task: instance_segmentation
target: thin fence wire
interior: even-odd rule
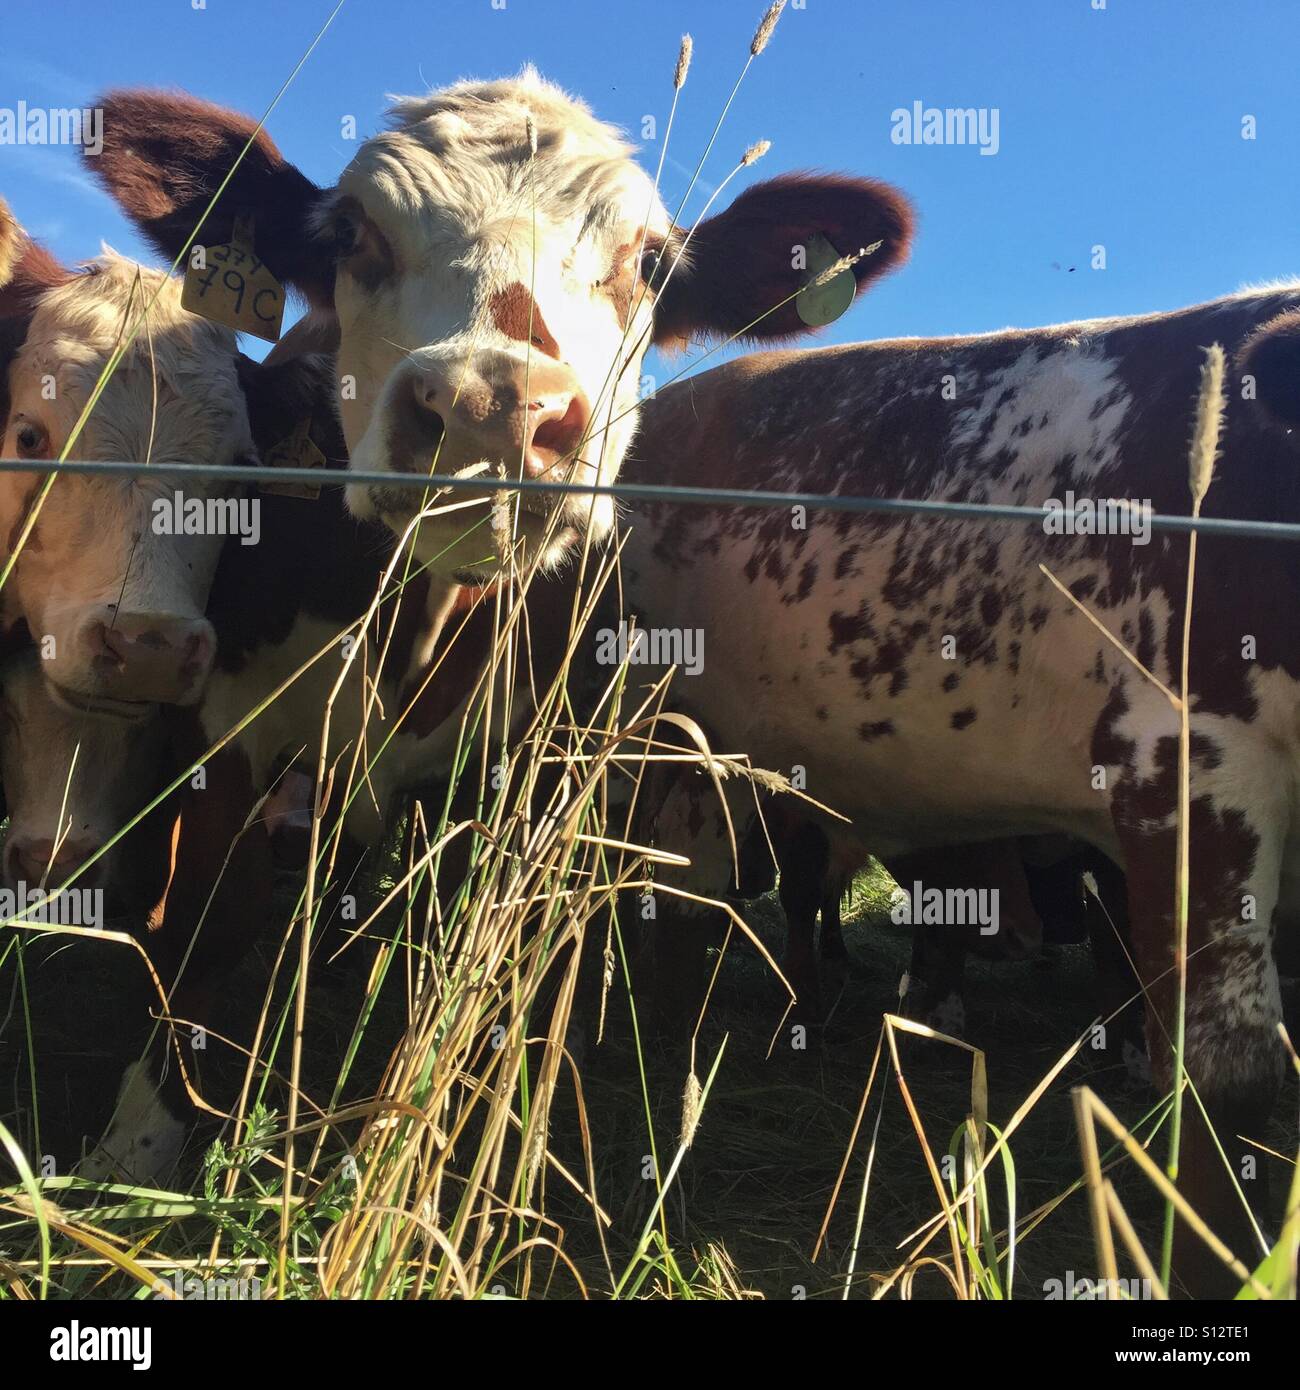
[[[376,484],[388,489],[415,488],[430,491],[432,501],[442,492],[494,493],[511,492],[612,498],[619,501],[722,507],[793,508],[851,513],[920,515],[931,519],[1042,522],[1078,515],[1070,509],[981,503],[627,483],[593,485],[503,477],[446,477],[437,475],[322,468],[300,469],[259,465],[145,464],[130,461],[70,460],[62,462],[0,459],[0,473],[11,472],[120,476],[134,476],[147,472],[179,480],[204,479],[249,483],[283,483],[300,480],[310,485]],[[1300,523],[1153,513],[1142,517],[1143,526],[1155,531],[1300,542]],[[1094,498],[1100,504],[1134,508],[1138,499]],[[1100,537],[1133,540],[1130,532],[1102,532]]]

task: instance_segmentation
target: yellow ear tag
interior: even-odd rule
[[[273,342],[280,338],[285,299],[284,288],[254,253],[251,224],[243,219],[236,219],[229,244],[192,248],[182,290],[182,307],[193,313],[236,330]]]
[[[269,467],[291,470],[307,471],[326,467],[327,461],[324,454],[309,437],[310,418],[299,421],[290,435],[268,451],[265,461]],[[260,488],[263,493],[310,500],[319,498],[320,484],[287,482],[281,483],[263,483]]]
[[[840,259],[840,255],[826,238],[819,234],[815,234],[806,241],[806,259],[805,286],[796,296],[795,305],[801,321],[809,327],[823,327],[837,320],[852,304],[856,291],[856,280],[852,268],[847,268],[822,285],[813,287],[810,282]]]

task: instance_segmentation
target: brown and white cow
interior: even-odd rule
[[[388,130],[365,141],[332,190],[317,189],[260,133],[235,167],[256,123],[204,101],[154,92],[118,92],[103,97],[105,143],[92,168],[149,238],[169,257],[178,254],[227,174],[231,175],[203,229],[205,241],[227,240],[236,217],[253,217],[258,253],[276,274],[308,296],[315,317],[336,323],[343,426],[354,469],[435,476],[483,474],[607,483],[615,478],[636,425],[640,365],[648,343],[705,334],[774,339],[807,332],[793,301],[806,279],[798,249],[821,235],[842,255],[880,244],[852,267],[859,291],[907,256],[911,213],[900,193],[876,181],[828,175],[792,175],[756,185],[689,233],[674,226],[620,133],[528,68],[517,79],[465,83],[393,106]],[[416,551],[447,591],[465,579],[496,578],[503,541],[511,536],[549,565],[609,531],[615,513],[610,499],[529,500],[511,512],[506,538],[494,529],[488,504],[422,521]],[[421,491],[378,486],[354,488],[348,501],[360,517],[381,517],[400,529],[421,509]]]
[[[1139,499],[1160,512],[1189,512],[1187,446],[1205,346],[1222,342],[1233,361],[1220,459],[1206,514],[1300,521],[1295,398],[1300,352],[1288,313],[1300,306],[1300,286],[1250,291],[1179,312],[951,339],[901,341],[747,357],[664,391],[643,409],[639,477],[741,488],[1041,505],[1078,517],[1070,528],[811,511],[802,530],[785,510],[639,507],[623,561],[629,607],[646,623],[703,632],[702,670],[677,682],[677,699],[765,767],[805,769],[810,793],[851,817],[850,844],[888,854],[1012,834],[1073,834],[1109,856],[1127,872],[1135,961],[1154,1001],[1147,1032],[1156,1079],[1169,1084],[1173,1033],[1177,717],[1168,700],[1041,571],[1042,564],[1164,683],[1177,687],[1187,564],[1185,537],[1141,532],[1140,514],[1104,507],[1107,498]],[[1288,544],[1202,536],[1191,640],[1191,895],[1186,1054],[1189,1072],[1230,1152],[1266,1119],[1281,1076],[1278,981],[1270,944],[1275,913],[1294,899],[1300,861],[1291,812],[1300,777],[1300,562]],[[1249,1265],[1256,1249],[1206,1130],[1188,1106],[1182,1168],[1187,1194]],[[1129,534],[1093,535],[1080,499],[1128,521]],[[712,871],[697,840],[695,873],[716,885],[726,874],[725,840],[718,838]],[[661,818],[685,832],[700,818],[688,805]],[[686,781],[677,794],[685,803],[712,795]],[[1190,1279],[1198,1251],[1182,1250]]]
[[[198,699],[215,652],[212,631],[203,614],[222,539],[213,534],[166,534],[155,528],[155,503],[181,487],[168,464],[249,462],[253,448],[237,371],[234,334],[180,308],[180,282],[109,252],[76,272],[66,269],[24,238],[0,297],[0,457],[48,463],[61,455],[109,359],[135,328],[136,336],[107,382],[68,457],[78,460],[140,460],[150,467],[137,478],[61,475],[40,502],[47,474],[36,470],[0,472],[0,554],[18,556],[2,593],[6,627],[23,623],[42,647],[43,669],[53,694],[70,707],[134,719],[155,702],[190,704]],[[202,501],[229,493],[226,484],[187,479],[184,494]]]
[[[51,696],[35,647],[26,649],[0,667],[0,781],[4,785],[9,817],[1,858],[5,885],[54,890],[69,881],[79,890],[103,894],[105,916],[136,913],[144,917],[160,900],[166,885],[165,833],[160,836],[158,822],[167,818],[165,805],[105,853],[100,852],[163,791],[171,764],[171,733],[164,721],[156,718],[128,723],[69,710]]]
[[[175,806],[169,799],[140,817],[175,773],[170,722],[159,716],[129,722],[68,709],[52,697],[35,648],[29,647],[0,667],[0,775],[8,800],[9,824],[3,847],[3,884],[12,893],[19,920],[131,932],[146,943],[167,890]],[[69,1172],[87,1139],[93,1144],[110,1120],[122,1073],[148,1046],[151,1007],[159,1005],[139,956],[125,944],[20,925],[26,1007],[0,1021],[0,1056],[8,1084],[23,1095],[30,1080],[36,1081],[42,1155],[51,1155],[60,1173]],[[149,1168],[136,1176],[161,1173],[176,1155],[184,1129],[169,1117],[149,1133]],[[42,890],[52,897],[34,916],[22,912]],[[124,1155],[121,1169],[134,1174],[134,1156]]]
[[[91,167],[151,240],[169,257],[181,252],[209,201],[234,169],[202,231],[206,244],[229,240],[236,218],[252,218],[258,253],[278,277],[308,296],[312,328],[337,344],[343,430],[354,468],[431,476],[479,473],[608,482],[615,477],[635,426],[639,367],[648,342],[700,334],[786,337],[807,331],[791,301],[804,281],[797,249],[817,234],[845,253],[880,244],[852,269],[859,290],[906,256],[912,217],[900,194],[872,180],[795,175],[754,187],[689,235],[673,226],[620,134],[528,69],[517,80],[465,84],[393,107],[390,130],[364,143],[334,190],[314,188],[260,132],[236,169],[255,122],[193,98],[148,92],[114,93],[104,99],[104,148]],[[369,819],[371,839],[394,792],[447,775],[465,703],[482,670],[491,635],[489,592],[508,548],[549,568],[610,529],[614,508],[606,501],[528,501],[502,516],[483,504],[421,520],[415,547],[424,570],[405,598],[383,706],[410,714],[369,775],[355,814]],[[242,555],[228,547],[209,607],[219,652],[200,715],[210,736],[221,732],[364,611],[394,540],[377,544],[366,523],[375,516],[399,533],[422,506],[421,489],[352,488],[352,520],[333,501],[287,522],[284,531],[264,515],[262,545]],[[207,856],[239,835],[241,814],[278,758],[309,741],[338,665],[323,663],[294,695],[277,701],[240,738],[227,795],[200,801],[197,816],[224,815],[182,840],[177,884],[206,881],[187,869],[186,845]],[[334,715],[333,734],[343,745],[359,739],[360,680]],[[456,655],[427,686],[422,679],[455,639]],[[534,585],[530,606],[558,602],[551,585]],[[261,392],[281,409],[285,391]]]

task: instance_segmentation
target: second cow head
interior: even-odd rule
[[[792,300],[805,282],[799,249],[820,237],[842,256],[880,244],[852,267],[858,291],[905,257],[911,228],[909,205],[893,188],[871,180],[801,173],[756,185],[688,233],[675,225],[619,132],[529,69],[513,80],[462,84],[393,106],[387,130],[365,141],[333,189],[313,185],[247,117],[190,97],[140,90],[104,97],[104,149],[90,164],[131,217],[168,257],[179,255],[224,179],[231,175],[198,239],[205,245],[229,241],[236,219],[253,219],[257,253],[277,276],[300,290],[337,338],[343,424],[353,469],[386,473],[506,476],[597,484],[614,481],[634,431],[641,363],[649,343],[700,336],[780,339],[806,331]],[[494,573],[497,543],[482,502],[423,521],[416,546],[421,559],[450,581]],[[556,562],[585,534],[599,539],[614,521],[612,500],[533,494],[519,509],[516,534],[546,563]],[[421,508],[421,490],[380,483],[350,489],[353,511],[400,528]]]

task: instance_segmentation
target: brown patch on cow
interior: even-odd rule
[[[951,727],[957,731],[963,730],[975,721],[978,712],[972,707],[954,712],[950,719]]]
[[[897,697],[908,685],[908,674],[906,668],[907,646],[893,635],[876,644],[873,655],[856,658],[850,665],[850,672],[862,685],[865,693],[869,695],[876,676],[886,675],[890,677],[888,692],[891,697]]]
[[[950,672],[941,683],[941,687],[944,692],[949,693],[955,690],[959,683],[959,677],[957,672]]]
[[[1129,711],[1130,701],[1122,685],[1116,685],[1112,690],[1094,728],[1091,740],[1090,755],[1094,765],[1109,766],[1122,766],[1130,762],[1137,747],[1132,740],[1121,736],[1117,730],[1118,724]]]
[[[830,615],[828,622],[830,637],[829,654],[834,655],[842,647],[850,643],[868,638],[872,632],[868,608],[864,601],[857,613],[849,614],[835,612]]]
[[[1144,608],[1139,612],[1138,627],[1138,640],[1135,653],[1138,661],[1149,670],[1154,665],[1156,654],[1156,634],[1153,620],[1148,610]]]
[[[890,735],[896,732],[892,720],[886,720],[874,722],[865,722],[859,725],[858,733],[860,738],[865,742],[869,742],[881,737]]]
[[[1002,614],[1004,606],[1003,596],[995,589],[991,587],[986,587],[981,595],[980,602],[980,609],[981,617],[986,626],[991,627],[996,625]]]
[[[400,710],[408,712],[403,728],[416,737],[427,737],[449,718],[475,688],[489,659],[494,633],[493,604],[481,602],[461,618],[448,618],[430,661],[402,688],[399,698]]]
[[[560,347],[548,328],[532,295],[522,283],[516,282],[493,294],[487,308],[495,327],[510,339],[529,344],[545,355],[557,360],[562,359]]]
[[[812,591],[818,575],[818,568],[814,560],[810,559],[805,562],[800,571],[798,585],[793,595],[783,596],[783,603],[802,602],[808,598]]]

